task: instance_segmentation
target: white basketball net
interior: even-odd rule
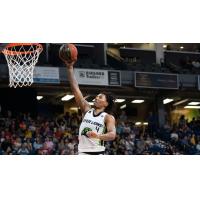
[[[34,68],[36,64],[38,61],[39,56],[42,51],[42,45],[38,44],[22,44],[18,43],[14,46],[8,46],[2,51],[4,54],[6,58],[8,64],[9,70],[9,86],[14,88],[18,87],[29,86],[33,83],[33,74]]]

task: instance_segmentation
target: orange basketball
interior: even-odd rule
[[[59,51],[59,55],[60,57],[63,61],[72,62],[77,60],[78,52],[76,46],[73,44],[64,44],[60,47]]]

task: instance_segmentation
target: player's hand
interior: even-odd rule
[[[70,61],[72,62],[64,60],[64,62],[67,67],[68,68],[70,69],[71,67],[72,69],[75,63],[75,61]]]
[[[94,138],[99,139],[99,135],[95,132],[91,131],[89,131],[85,134],[90,138]]]
[[[76,61],[64,60],[66,59],[62,58],[62,57],[59,52],[59,57],[64,63],[67,67],[68,68],[73,68],[73,64],[74,65]]]

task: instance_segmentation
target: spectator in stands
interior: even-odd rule
[[[71,119],[71,127],[74,128],[80,127],[79,126],[80,122],[78,117],[76,113],[73,113]]]
[[[176,141],[174,142],[178,141],[179,137],[177,132],[174,130],[173,130],[171,134],[171,137],[172,141]]]
[[[125,111],[123,110],[122,110],[120,115],[119,118],[120,121],[123,122],[127,121],[127,116]]]
[[[9,141],[11,139],[12,135],[12,134],[9,130],[9,128],[6,128],[4,133],[4,137],[8,139]]]
[[[124,122],[120,122],[119,119],[116,127],[116,132],[119,134],[123,134],[125,125]]]
[[[148,131],[151,137],[152,136],[153,137],[154,136],[157,129],[157,121],[156,116],[152,113],[154,112],[150,112],[148,118],[147,122],[148,120]]]
[[[197,153],[200,153],[200,142],[199,140],[196,146]]]
[[[31,139],[32,137],[32,132],[29,127],[25,132],[25,138],[27,139]]]
[[[65,120],[65,117],[58,119],[56,117],[56,124],[58,128],[59,126],[60,131],[64,131],[66,129],[67,125],[69,119]]]
[[[12,116],[12,113],[9,109],[7,112],[7,116],[10,120]]]
[[[196,120],[194,116],[192,119],[192,120],[188,125],[192,130],[194,128],[196,124]]]
[[[186,125],[186,120],[184,115],[181,115],[180,120],[179,118],[179,123],[178,124],[179,128],[184,128]]]
[[[75,144],[71,138],[70,138],[67,143],[67,146],[70,152],[73,152],[74,150],[74,146]]]
[[[18,150],[20,149],[22,145],[21,138],[19,137],[17,137],[13,142],[12,144],[13,154],[17,154]]]
[[[64,116],[63,117],[63,121],[64,121],[66,126],[69,127],[71,123],[71,117],[69,112],[66,112]]]
[[[163,127],[167,132],[171,130],[171,128],[169,120],[165,120],[165,123]]]
[[[63,150],[62,150],[60,154],[63,155],[70,155],[72,153],[68,147],[69,146],[65,145]]]
[[[30,138],[26,139],[26,146],[28,150],[30,153],[31,154],[33,154],[33,146],[30,139],[28,139]]]
[[[123,133],[125,137],[128,137],[131,132],[131,129],[130,124],[131,123],[127,122],[126,121],[125,126],[123,130]]]
[[[17,153],[19,155],[29,155],[30,152],[29,151],[27,147],[27,143],[22,143],[22,145],[19,149]]]
[[[37,136],[33,144],[33,149],[36,155],[37,154],[39,153],[39,150],[41,150],[43,146],[42,140],[41,140],[40,136]]]
[[[196,138],[195,134],[191,134],[193,135],[190,137],[190,144],[195,146],[196,144]]]
[[[26,121],[21,121],[19,125],[20,128],[22,132],[25,132],[27,127],[26,123],[24,122]]]
[[[61,154],[61,151],[62,153],[65,148],[65,145],[63,137],[58,144],[57,153],[60,154]]]
[[[2,141],[1,146],[3,154],[7,155],[12,154],[12,145],[11,140],[8,136],[4,137],[4,135],[1,140]]]
[[[126,151],[128,155],[132,155],[134,151],[135,147],[134,140],[133,141],[130,134],[127,138],[127,140],[125,142]]]
[[[45,141],[43,147],[43,151],[46,155],[46,152],[48,154],[52,154],[54,149],[54,143],[52,142],[52,138],[49,138],[48,135],[45,139]]]
[[[146,144],[142,135],[139,137],[141,138],[136,141],[136,145],[137,149],[136,150],[136,154],[142,154],[146,147]]]

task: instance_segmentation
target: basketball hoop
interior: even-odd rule
[[[9,86],[14,88],[18,87],[29,86],[33,83],[33,74],[34,68],[36,64],[38,61],[39,56],[43,49],[42,45],[37,43],[12,43],[8,45],[3,49],[2,53],[4,54],[8,64],[9,70]]]

